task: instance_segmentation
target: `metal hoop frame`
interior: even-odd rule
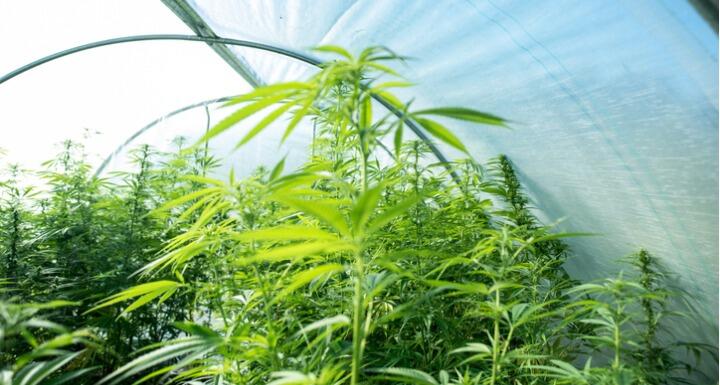
[[[323,62],[318,59],[305,54],[275,46],[246,40],[190,35],[168,34],[151,34],[147,35],[138,35],[121,37],[97,41],[63,50],[36,60],[10,72],[0,78],[0,85],[13,78],[36,67],[66,56],[83,51],[106,46],[125,43],[145,41],[181,41],[202,42],[210,45],[219,44],[252,48],[274,53],[298,60],[317,67],[321,67]],[[427,143],[431,151],[439,161],[443,163],[454,180],[459,183],[459,176],[452,168],[448,160],[444,155],[422,130],[412,120],[406,119],[405,123],[413,132],[419,138]],[[373,94],[373,98],[398,117],[403,117],[403,113],[382,97]],[[205,102],[193,105],[171,113],[173,115],[200,105]],[[142,132],[139,132],[128,140],[131,140]]]

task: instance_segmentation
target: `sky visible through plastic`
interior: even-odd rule
[[[34,168],[59,151],[58,143],[66,139],[85,140],[90,159],[96,165],[137,130],[155,119],[172,111],[203,100],[241,93],[250,88],[225,62],[203,43],[185,42],[139,42],[99,48],[68,56],[31,70],[0,85],[0,126],[3,133],[0,146],[6,153],[0,163],[15,163]],[[0,25],[0,73],[4,74],[41,57],[64,49],[98,40],[123,36],[156,33],[193,34],[190,30],[160,2],[112,0],[106,1],[79,0],[68,2],[44,1],[40,7],[36,1],[0,1],[0,11],[3,21]],[[167,148],[174,135],[196,135],[204,129],[206,122],[205,111],[201,108],[177,116],[158,125],[139,141]]]

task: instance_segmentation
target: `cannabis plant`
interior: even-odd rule
[[[473,159],[450,125],[461,121],[486,125],[476,130],[505,128],[505,119],[469,108],[451,107],[418,109],[395,95],[396,88],[412,86],[391,68],[404,59],[386,48],[372,47],[355,56],[340,47],[326,46],[317,49],[337,56],[309,79],[260,87],[225,104],[232,111],[193,145],[180,138],[168,154],[144,145],[129,153],[132,170],[101,177],[92,176],[81,145],[66,141],[60,154],[45,165],[46,191],[19,188],[13,173],[2,186],[0,205],[2,269],[13,304],[65,300],[77,305],[54,309],[52,320],[87,334],[84,341],[68,342],[65,353],[78,355],[54,368],[58,375],[98,384],[370,384],[477,385],[604,384],[625,385],[682,383],[696,364],[680,360],[674,345],[705,356],[715,348],[676,340],[665,328],[666,319],[683,316],[677,311],[682,294],[670,289],[656,260],[643,250],[630,259],[634,268],[610,279],[582,284],[571,277],[562,266],[574,256],[562,239],[584,233],[557,233],[537,220],[510,159],[502,155],[483,163]],[[313,138],[306,162],[293,170],[280,158],[248,175],[219,176],[219,162],[212,154],[212,142],[239,131],[238,152],[265,130],[282,129],[284,142],[302,124],[313,125]],[[18,372],[38,345],[22,342],[23,332],[5,356],[7,370]],[[438,143],[456,149],[464,158],[440,162],[432,155]],[[42,333],[43,342],[60,331],[52,328]]]
[[[60,301],[28,304],[18,303],[12,300],[0,300],[0,385],[31,385],[50,384],[57,385],[76,381],[98,369],[96,366],[77,365],[79,362],[86,361],[94,344],[92,334],[86,330],[71,331],[57,323],[45,319],[40,313],[73,305],[72,303]],[[5,293],[5,288],[0,287],[0,293]]]

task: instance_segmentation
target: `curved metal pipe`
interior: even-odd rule
[[[151,34],[147,35],[138,35],[115,38],[98,41],[70,48],[41,58],[10,72],[0,78],[0,85],[9,80],[25,72],[48,62],[79,52],[104,46],[133,42],[144,41],[188,41],[203,42],[209,44],[221,44],[258,49],[278,54],[298,60],[317,67],[322,67],[322,61],[310,56],[290,50],[267,44],[244,40],[215,37],[208,37],[192,35],[166,34]],[[447,159],[424,132],[411,120],[406,119],[405,123],[414,133],[419,138],[425,142],[436,157],[446,168],[456,183],[460,184],[460,180]],[[396,116],[403,118],[403,112],[396,108],[386,100],[376,95],[372,95],[374,99],[380,103]],[[188,105],[188,109],[193,108]]]
[[[41,58],[16,69],[8,73],[0,78],[0,84],[5,82],[29,70],[51,61],[76,53],[83,51],[105,46],[132,42],[147,41],[187,41],[202,42],[210,44],[221,44],[253,48],[275,53],[292,58],[317,66],[321,65],[322,61],[304,54],[271,45],[244,40],[215,37],[207,37],[191,35],[167,34],[149,34],[147,35],[137,35],[114,38],[93,42],[70,48]]]
[[[120,152],[134,140],[141,135],[154,126],[174,116],[197,107],[205,107],[211,104],[228,101],[232,99],[232,95],[231,97],[224,97],[207,100],[189,105],[173,111],[154,120],[141,128],[132,135],[109,155],[105,159],[95,172],[94,176],[97,177],[101,174],[113,158],[117,156]]]
[[[207,118],[208,130],[209,128],[210,118],[208,106],[212,104],[224,102],[231,100],[234,96],[228,96],[219,98],[211,99],[189,105],[173,111],[154,120],[141,128],[132,135],[109,155],[104,160],[94,173],[94,177],[99,177],[109,164],[111,160],[117,156],[125,148],[141,135],[156,125],[174,116],[192,109],[201,107],[205,107]],[[394,157],[393,152],[378,139],[376,139],[377,143],[390,157]],[[206,143],[205,151],[207,151],[207,141]]]

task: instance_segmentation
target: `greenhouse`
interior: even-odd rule
[[[0,1],[0,278],[0,385],[169,384],[329,385],[390,384],[447,385],[595,385],[718,384],[718,0],[315,0],[221,0],[103,1]]]

